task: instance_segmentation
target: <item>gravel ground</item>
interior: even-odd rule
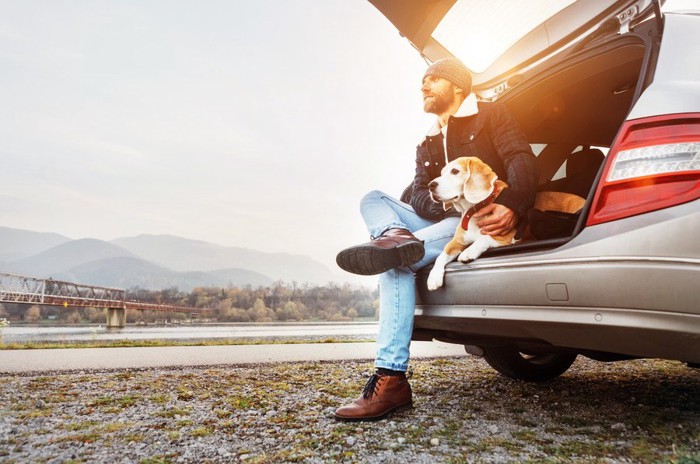
[[[435,463],[480,462],[657,462],[700,463],[700,371],[674,361],[642,360],[604,364],[580,358],[562,378],[543,384],[522,383],[501,377],[477,357],[420,360],[413,363],[414,409],[374,423],[344,423],[331,418],[333,409],[358,395],[372,369],[369,361],[333,363],[294,363],[202,368],[130,370],[11,376],[0,377],[0,462],[47,462],[51,463],[100,462],[164,463],[169,462],[235,462],[258,463],[299,462]]]

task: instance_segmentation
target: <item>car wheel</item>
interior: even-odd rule
[[[572,365],[576,358],[576,354],[554,352],[550,353],[524,353],[515,348],[506,346],[483,347],[483,356],[487,363],[501,374],[514,379],[537,382],[551,380],[561,375]]]

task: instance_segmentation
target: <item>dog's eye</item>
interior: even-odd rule
[[[459,173],[460,171],[458,169],[454,168],[449,172],[454,175],[460,174]]]

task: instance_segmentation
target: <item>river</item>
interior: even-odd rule
[[[182,325],[150,325],[146,326],[130,325],[121,329],[108,329],[103,325],[61,326],[10,326],[2,330],[2,339],[4,343],[49,342],[79,342],[129,340],[180,340],[237,339],[293,338],[307,339],[342,338],[375,339],[378,332],[378,322],[359,322],[357,323],[299,323],[277,324],[220,324],[212,325],[204,324]]]

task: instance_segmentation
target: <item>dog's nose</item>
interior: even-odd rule
[[[431,181],[428,185],[430,191],[436,190],[434,189],[437,188],[438,184],[436,181]]]

